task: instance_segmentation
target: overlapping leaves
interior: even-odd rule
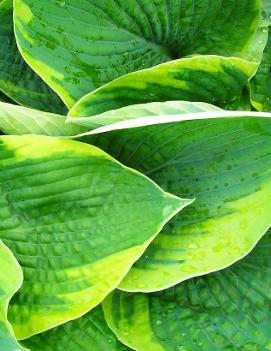
[[[13,27],[13,9],[12,0],[5,0],[0,3],[0,76],[0,89],[13,100],[20,104],[30,107],[37,108],[47,111],[65,113],[66,110],[64,105],[60,99],[25,62],[21,56],[17,47]]]
[[[70,141],[37,136],[2,136],[0,140],[1,172],[0,176],[2,197],[0,211],[1,218],[0,231],[2,240],[12,251],[24,270],[24,283],[18,295],[13,299],[9,311],[9,315],[18,338],[24,338],[45,330],[82,315],[102,301],[105,296],[115,288],[160,230],[163,224],[190,201],[182,200],[165,193],[147,178],[117,163],[102,151],[92,146]]]
[[[218,118],[147,125],[143,128],[130,128],[127,122],[124,129],[110,131],[114,126],[107,128],[107,133],[100,134],[89,141],[105,150],[125,164],[146,174],[166,190],[181,197],[197,199],[166,226],[150,246],[143,257],[137,262],[121,284],[122,289],[132,291],[153,291],[163,289],[193,276],[223,268],[246,254],[266,231],[271,224],[269,199],[271,188],[270,178],[271,166],[270,162],[271,150],[271,122],[270,117],[265,119],[243,117],[230,119]],[[213,116],[223,117],[219,110],[212,112]],[[161,104],[159,114],[163,114],[163,104]],[[166,103],[164,112],[168,109]],[[144,120],[148,123],[148,117]]]
[[[271,123],[270,104],[270,0],[264,0],[158,0],[13,0],[2,0],[0,4],[0,134],[12,134],[0,137],[0,276],[0,351],[22,351],[25,347],[33,351],[93,350],[184,351],[212,350],[231,351],[263,351],[271,348],[269,278],[271,167]],[[30,337],[20,345],[17,340]],[[67,117],[65,103],[70,110]]]
[[[246,258],[226,269],[203,277],[193,279],[160,293],[150,294],[135,294],[127,293],[116,290],[103,304],[106,317],[109,324],[121,341],[138,351],[177,351],[219,350],[254,351],[269,350],[271,346],[270,315],[271,300],[270,287],[270,271],[271,267],[270,256],[271,234],[270,231]]]
[[[254,36],[259,24],[261,9],[261,4],[259,0],[217,1],[202,0],[194,2],[188,0],[154,1],[142,0],[138,1],[132,0],[94,0],[90,1],[80,0],[43,0],[39,1],[27,0],[15,0],[15,13],[16,35],[21,52],[26,60],[43,78],[50,85],[55,89],[69,107],[85,94],[125,74],[178,58],[195,54],[207,54],[229,56],[248,57],[247,49]]]
[[[70,111],[69,116],[87,116],[96,115],[111,110],[134,104],[145,103],[156,101],[178,100],[199,101],[215,104],[222,107],[228,106],[236,100],[246,84],[255,72],[257,65],[253,63],[237,58],[229,58],[205,55],[207,56],[197,56],[190,58],[178,60],[160,65],[153,68],[144,70],[126,75],[98,89],[82,98]]]
[[[0,268],[1,266],[0,275],[0,351],[22,351],[24,350],[18,343],[15,337],[14,333],[10,324],[7,317],[8,305],[11,298],[20,287],[23,280],[23,276],[21,268],[12,254],[6,246],[0,241]]]
[[[67,323],[47,332],[35,336],[23,342],[23,344],[33,351],[62,351],[66,347],[74,351],[90,350],[99,351],[127,351],[131,349],[121,343],[107,325],[101,306],[99,306],[82,317]]]

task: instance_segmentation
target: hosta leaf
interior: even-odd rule
[[[140,171],[150,177],[167,191],[182,197],[195,198],[195,202],[180,213],[167,225],[121,283],[120,288],[129,291],[143,291],[148,292],[166,288],[189,278],[226,267],[248,253],[271,225],[271,205],[269,200],[271,193],[271,114],[261,114],[270,118],[254,118],[245,116],[262,116],[258,113],[217,111],[215,112],[180,115],[178,120],[197,119],[188,121],[178,122],[176,116],[166,116],[121,122],[98,129],[92,133],[108,131],[108,133],[98,134],[90,141],[109,153],[123,163]],[[237,118],[222,118],[222,117],[244,116]]]
[[[263,56],[260,66],[257,73],[251,81],[251,100],[254,107],[259,111],[271,111],[271,26],[269,29],[269,35],[268,40]]]
[[[54,329],[35,336],[23,342],[23,344],[30,348],[33,351],[63,351],[66,345],[69,350],[76,351],[127,351],[131,350],[120,342],[109,328],[105,320],[101,306],[99,306],[79,319],[69,322]]]
[[[211,54],[246,57],[248,53],[248,48],[257,30],[260,19],[261,9],[261,0],[222,0],[218,1],[200,0],[193,1],[189,0],[154,1],[144,0],[94,0],[90,1],[80,0],[15,0],[15,15],[16,35],[21,52],[26,60],[58,93],[70,108],[80,98],[89,92],[123,75],[140,69],[152,67],[160,63],[192,54]]]
[[[13,100],[22,105],[40,109],[43,110],[61,113],[66,111],[65,106],[55,92],[51,90],[31,68],[26,64],[18,50],[15,39],[13,25],[13,9],[12,0],[5,0],[0,3],[0,89]]]
[[[122,77],[87,95],[80,100],[75,105],[70,112],[70,117],[75,116],[88,116],[100,114],[108,110],[112,110],[133,104],[145,103],[159,101],[177,100],[200,101],[214,104],[220,106],[224,106],[233,102],[237,99],[248,80],[255,72],[257,65],[242,59],[221,57],[217,56],[195,56],[191,58],[182,59],[167,63],[162,64],[156,67],[129,74]]]
[[[138,351],[208,351],[212,350],[227,351],[257,351],[270,350],[271,346],[271,294],[270,290],[271,280],[271,262],[270,258],[271,236],[270,231],[246,258],[226,269],[206,276],[190,280],[172,288],[159,293],[147,294],[135,294],[127,293],[116,290],[106,300],[103,306],[107,320],[109,324],[121,341]]]
[[[7,103],[0,102],[0,131],[2,131],[6,134],[22,135],[27,134],[31,134],[55,136],[75,135],[87,129],[66,123],[66,117],[62,115],[59,115],[41,111],[27,108],[20,106]]]
[[[203,103],[197,102],[193,103],[185,101],[168,101],[163,103],[159,102],[155,102],[146,104],[137,104],[128,106],[118,109],[105,112],[99,115],[89,117],[67,118],[67,122],[84,127],[85,129],[92,130],[104,126],[108,126],[117,122],[125,121],[129,121],[131,119],[136,119],[144,117],[153,117],[163,115],[177,115],[182,114],[203,112],[210,111],[223,111],[217,107],[210,104]],[[1,103],[0,106],[0,130],[2,121],[1,120]]]
[[[13,332],[12,328],[7,319],[7,315],[8,305],[11,298],[14,294],[20,287],[22,283],[23,279],[22,271],[18,263],[8,248],[0,241],[0,304],[0,351],[19,351],[24,350],[18,344]]]
[[[107,294],[115,288],[168,220],[191,201],[180,199],[164,192],[146,177],[121,165],[96,147],[68,140],[39,136],[1,136],[0,141],[1,171],[0,175],[2,199],[0,209],[0,238],[12,251],[24,270],[24,282],[22,288],[13,300],[9,310],[9,316],[18,339],[23,339],[80,316],[101,302]]]

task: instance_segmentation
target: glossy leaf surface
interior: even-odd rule
[[[26,60],[58,93],[70,108],[80,98],[89,92],[125,74],[156,65],[173,59],[196,54],[209,54],[244,57],[248,55],[248,48],[257,30],[261,12],[261,0],[221,0],[217,1],[201,0],[192,1],[188,0],[155,1],[143,0],[94,0],[90,1],[80,0],[15,0],[15,13],[16,35],[21,52]]]
[[[38,136],[1,136],[0,141],[1,171],[0,237],[16,256],[24,271],[24,283],[18,294],[14,298],[9,309],[9,317],[12,323],[17,337],[22,339],[46,330],[84,314],[101,302],[120,282],[127,273],[134,262],[142,255],[146,248],[170,218],[190,202],[163,192],[159,187],[144,176],[121,165],[96,147],[68,140]]]
[[[258,244],[256,248],[244,259],[236,263],[229,268],[203,277],[193,279],[160,293],[150,294],[135,294],[127,293],[117,290],[104,302],[104,308],[109,324],[121,341],[138,351],[207,351],[211,350],[230,351],[256,351],[269,350],[271,346],[271,332],[270,327],[271,319],[270,310],[271,306],[270,279],[271,262],[270,258],[271,236],[270,231]]]
[[[26,64],[19,51],[15,40],[13,18],[13,7],[12,0],[5,0],[0,3],[0,89],[13,100],[22,105],[56,113],[65,113],[66,109],[63,103],[53,90]]]
[[[132,120],[127,123],[121,122],[121,129],[110,132],[114,127],[114,123],[95,132],[108,131],[92,137],[89,142],[95,144],[112,155],[123,163],[149,176],[163,188],[172,193],[185,198],[196,198],[195,202],[175,217],[163,230],[150,246],[144,255],[134,266],[120,286],[123,290],[148,292],[164,289],[186,279],[226,267],[248,253],[269,227],[271,223],[269,195],[271,195],[271,138],[271,121],[269,113],[265,118],[248,117],[249,113],[219,111],[180,116],[182,122],[168,121],[171,116],[163,116],[163,123],[159,124],[159,117],[153,118],[152,125],[147,125],[142,122],[140,127],[136,128],[136,120]],[[149,124],[150,117],[142,120]],[[116,124],[116,129],[120,128],[120,124]],[[255,113],[251,116],[260,116]]]

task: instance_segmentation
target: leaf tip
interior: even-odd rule
[[[184,208],[194,202],[195,199],[186,199],[178,197],[169,193],[165,193],[164,198],[165,196],[166,204],[163,210],[164,219],[169,220],[172,218],[177,214]]]

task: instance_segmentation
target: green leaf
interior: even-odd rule
[[[148,292],[164,289],[194,276],[205,274],[228,266],[248,253],[271,225],[271,204],[269,200],[271,193],[271,114],[244,112],[213,111],[211,112],[186,114],[178,116],[159,116],[121,122],[94,130],[89,134],[96,134],[88,141],[108,152],[124,164],[134,168],[150,177],[165,190],[184,198],[196,198],[195,202],[185,209],[170,222],[153,242],[142,257],[134,265],[132,269],[122,282],[120,288],[129,291],[139,291]]]
[[[90,1],[80,0],[15,0],[15,30],[20,49],[25,59],[42,77],[47,83],[55,89],[70,108],[80,98],[89,92],[125,74],[178,58],[195,54],[211,54],[229,56],[247,57],[249,46],[258,28],[261,12],[261,0],[223,0],[219,1],[199,0],[161,0],[157,1],[141,0],[94,0]]]
[[[135,294],[127,293],[116,290],[106,299],[103,305],[107,321],[114,332],[121,341],[138,351],[208,351],[212,350],[227,351],[256,351],[271,350],[271,317],[270,313],[271,305],[271,295],[270,291],[271,279],[271,258],[270,254],[271,240],[271,233],[269,232],[246,258],[226,269],[203,277],[193,279],[165,291],[153,294]]]
[[[38,335],[24,341],[23,344],[31,349],[31,351],[63,351],[66,345],[68,349],[74,351],[127,351],[131,350],[120,342],[118,340],[114,334],[109,328],[105,320],[101,306],[99,306],[82,317],[73,321],[69,322],[54,329]]]
[[[191,58],[182,59],[163,64],[156,67],[129,74],[122,77],[87,95],[77,102],[68,115],[71,117],[96,115],[111,110],[134,104],[145,103],[159,101],[177,100],[200,101],[208,103],[212,103],[221,107],[232,103],[239,97],[242,90],[247,83],[249,78],[255,73],[258,65],[238,58],[230,58],[215,56],[195,56]]]
[[[104,126],[108,126],[115,123],[123,121],[127,121],[131,120],[145,117],[146,118],[158,116],[163,115],[178,115],[183,114],[203,112],[209,111],[223,111],[217,107],[210,104],[203,103],[197,102],[193,103],[185,101],[168,101],[163,103],[159,102],[155,102],[146,104],[139,104],[127,106],[122,108],[105,112],[99,115],[89,117],[67,118],[67,122],[84,127],[85,129],[92,130]],[[0,130],[1,128],[1,105],[0,103]]]
[[[0,3],[0,89],[13,100],[22,105],[52,112],[65,113],[67,110],[62,102],[55,92],[51,90],[33,70],[26,64],[18,50],[14,34],[13,23],[13,9],[12,0],[5,0]]]
[[[86,130],[86,128],[66,123],[66,117],[64,116],[50,113],[27,108],[20,106],[10,104],[6,103],[0,102],[0,131],[2,131],[6,134],[22,135],[27,134],[31,134],[55,136],[75,135],[82,132]]]
[[[80,316],[99,304],[120,282],[128,272],[131,266],[142,254],[167,221],[192,201],[180,199],[164,192],[154,183],[144,176],[133,170],[126,168],[96,147],[68,140],[39,136],[1,136],[0,141],[1,170],[0,175],[1,204],[0,209],[0,237],[11,250],[23,268],[25,280],[21,290],[13,300],[9,310],[9,316],[18,339],[23,339]]]
[[[12,328],[7,318],[7,313],[9,302],[11,298],[20,287],[23,281],[23,276],[22,271],[18,263],[8,248],[0,241],[0,304],[0,351],[21,351],[25,349],[21,348],[16,339]]]
[[[257,73],[253,78],[250,83],[251,87],[251,100],[254,107],[259,111],[271,111],[271,26],[269,29],[269,35],[268,40],[263,56],[260,66]]]

